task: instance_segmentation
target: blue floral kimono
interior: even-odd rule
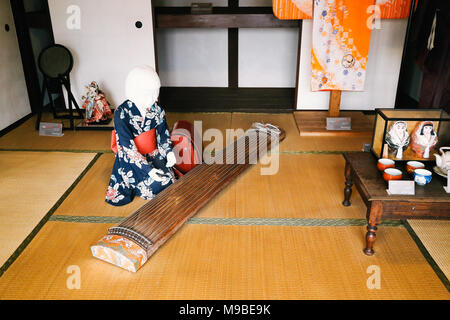
[[[139,110],[133,102],[127,100],[117,108],[114,114],[114,123],[116,134],[117,147],[118,151],[116,155],[112,173],[109,184],[106,197],[106,202],[115,206],[120,206],[130,203],[136,195],[148,200],[152,199],[155,195],[174,182],[174,176],[171,168],[166,168],[166,154],[173,150],[164,110],[156,103],[146,110],[146,115],[142,116]],[[142,133],[151,130],[157,128],[155,133],[157,148],[153,153],[144,155],[140,154],[133,139]],[[149,176],[149,172],[154,168],[163,170],[165,174],[163,181],[158,181],[154,180]]]

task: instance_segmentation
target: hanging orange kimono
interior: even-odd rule
[[[411,0],[273,0],[273,10],[278,19],[313,19],[312,64],[312,72],[311,87],[312,91],[329,90],[337,90],[360,91],[364,90],[364,82],[369,50],[372,22],[376,19],[408,18]]]
[[[377,0],[375,5],[378,5],[380,9],[380,14],[382,19],[401,19],[408,18],[411,4],[411,0]],[[416,6],[417,8],[418,1],[416,1]]]
[[[313,0],[273,0],[273,11],[275,16],[279,19],[285,20],[308,19],[312,19],[313,11]],[[379,12],[382,19],[398,19],[407,18],[409,15],[411,0],[373,0],[373,3],[379,6],[377,10],[374,14]],[[353,1],[357,3],[357,0]]]
[[[343,90],[360,91],[364,90],[365,74],[369,50],[371,30],[366,23],[372,14],[367,13],[367,8],[373,4],[373,0],[314,0],[313,32],[312,49],[312,72],[311,87],[312,91],[325,90]]]
[[[273,10],[274,14],[278,19],[287,20],[308,19],[312,19],[313,5],[313,0],[273,0]]]

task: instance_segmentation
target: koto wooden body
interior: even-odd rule
[[[118,226],[110,228],[107,235],[91,248],[93,256],[131,271],[136,272],[158,248],[162,245],[190,218],[194,215],[208,202],[239,175],[285,137],[285,132],[277,127],[276,135],[274,130],[261,129],[261,124],[258,128],[250,130],[243,136],[214,156],[212,164],[203,163],[197,166],[172,185],[164,190],[125,220]]]

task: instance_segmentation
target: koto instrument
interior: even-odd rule
[[[130,271],[135,272],[142,267],[151,255],[162,245],[190,218],[195,214],[219,192],[235,179],[240,174],[276,146],[285,138],[285,131],[273,125],[256,123],[241,137],[226,147],[195,167],[170,186],[161,192],[117,226],[110,228],[108,234],[91,247],[92,254],[95,257]]]

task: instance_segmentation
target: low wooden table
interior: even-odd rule
[[[381,223],[382,218],[395,219],[425,219],[429,218],[436,219],[450,219],[450,194],[447,194],[443,188],[445,179],[441,177],[433,172],[432,181],[425,186],[415,185],[415,195],[388,195],[386,189],[388,188],[387,183],[382,177],[382,172],[377,169],[377,160],[370,152],[358,152],[356,153],[344,153],[343,155],[346,161],[345,170],[345,185],[343,206],[351,206],[350,199],[352,192],[352,186],[355,185],[361,196],[367,208],[367,212],[366,216],[368,224],[366,238],[366,246],[363,251],[367,255],[374,255],[374,244],[376,237],[377,225]],[[404,163],[396,162],[396,167],[402,171],[404,180],[412,180],[413,177],[407,174]],[[432,171],[432,169],[427,164],[427,169]]]

